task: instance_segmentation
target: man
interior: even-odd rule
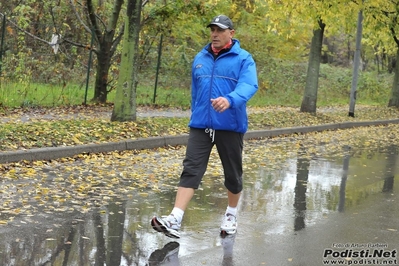
[[[242,162],[243,138],[248,126],[246,107],[247,101],[254,95],[258,88],[256,65],[251,55],[240,47],[239,41],[233,38],[235,32],[232,21],[226,15],[218,15],[206,26],[210,28],[211,43],[205,46],[195,57],[192,66],[192,96],[189,138],[181,176],[173,210],[170,215],[162,218],[152,217],[151,224],[155,230],[173,238],[180,238],[179,231],[185,210],[195,191],[199,186],[204,175],[212,148],[215,144],[221,160],[224,172],[225,186],[227,190],[228,204],[220,229],[221,233],[235,234],[237,226],[237,207],[242,189]]]

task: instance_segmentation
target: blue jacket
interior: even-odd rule
[[[224,130],[245,133],[248,128],[248,119],[246,109],[246,103],[257,91],[258,85],[256,65],[250,53],[241,48],[238,40],[233,39],[234,44],[228,52],[222,54],[215,60],[212,54],[208,51],[210,43],[206,46],[198,53],[194,59],[192,67],[192,98],[191,107],[192,115],[189,123],[189,127],[203,129],[207,128],[217,130]],[[230,102],[230,108],[221,113],[216,112],[212,107],[210,99],[214,99],[221,96],[224,97]]]

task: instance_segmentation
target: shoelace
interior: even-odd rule
[[[229,214],[224,217],[226,217],[226,221],[231,221],[235,222],[236,220],[236,216],[232,215],[233,214]]]
[[[170,216],[165,216],[164,219],[167,223],[168,221],[169,227],[172,227],[174,225],[178,226],[179,223],[178,222],[176,218],[173,214],[168,215]]]

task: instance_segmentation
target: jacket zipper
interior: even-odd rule
[[[213,83],[214,79],[214,71],[217,58],[216,61],[211,54],[210,56],[212,57],[213,63],[212,71],[211,75],[211,79],[209,91],[209,97],[208,106],[209,104],[208,113],[208,124],[210,129],[212,129],[212,123],[213,125],[211,118],[211,108],[212,108],[210,100],[211,99]]]
[[[213,129],[211,117],[210,112],[211,114],[211,105],[210,101],[212,93],[213,84],[214,78],[214,71],[217,59],[218,61],[219,59],[219,58],[224,56],[229,53],[231,52],[229,51],[226,53],[224,53],[216,58],[215,60],[213,57],[213,55],[208,52],[209,54],[209,56],[211,56],[213,60],[213,64],[211,76],[211,79],[209,93],[209,100],[208,117],[208,124],[211,126],[208,128]]]

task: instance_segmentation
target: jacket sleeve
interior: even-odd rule
[[[192,113],[195,105],[197,94],[197,88],[195,80],[194,71],[194,66],[193,68],[192,66],[191,79],[191,111]],[[195,58],[192,64],[193,64],[193,67],[195,63]]]
[[[242,60],[239,78],[237,84],[235,88],[232,92],[227,95],[227,97],[231,105],[230,108],[238,108],[244,104],[255,94],[258,89],[258,84],[256,64],[251,55],[247,54],[246,58]]]

